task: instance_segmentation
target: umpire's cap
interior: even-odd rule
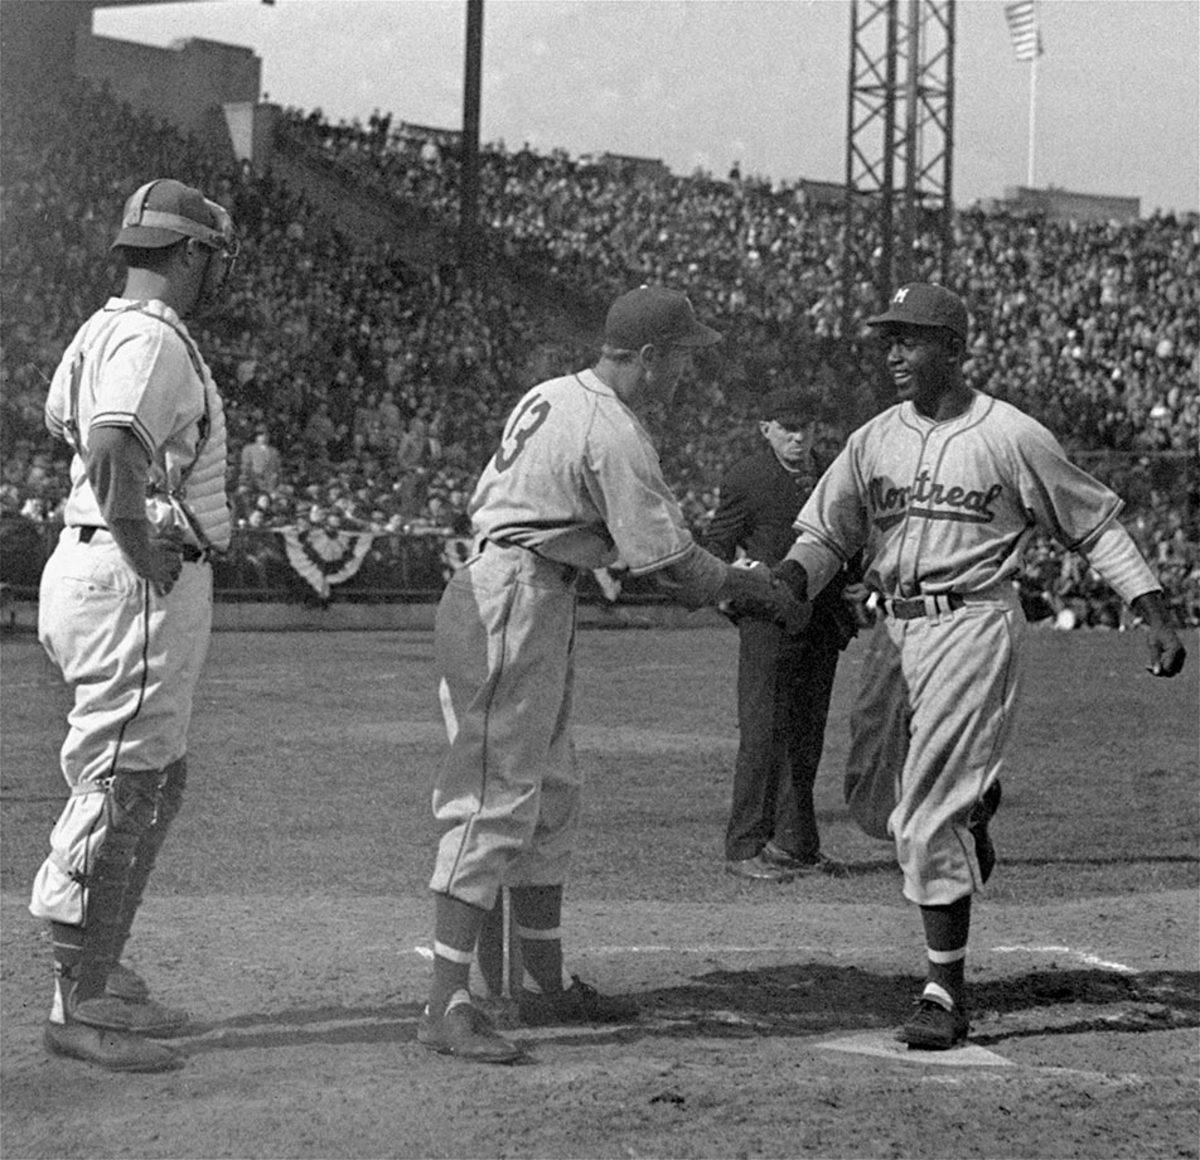
[[[644,285],[621,296],[609,308],[605,330],[605,344],[623,350],[640,350],[644,345],[702,347],[721,341],[722,336],[719,332],[699,322],[687,296],[680,291]]]
[[[120,230],[111,247],[161,248],[175,244],[184,238],[195,238],[217,250],[226,248],[232,237],[232,223],[227,211],[205,198],[201,192],[174,179],[156,179],[143,185],[130,196],[125,204]]]
[[[756,409],[763,420],[774,420],[785,425],[803,424],[813,420],[828,420],[832,418],[831,410],[817,392],[795,387],[781,387],[765,393]]]
[[[875,327],[896,324],[913,325],[946,328],[966,342],[968,334],[968,312],[963,300],[945,287],[931,283],[913,282],[901,286],[894,293],[885,313],[866,319],[867,325]]]

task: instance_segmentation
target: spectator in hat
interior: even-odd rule
[[[740,615],[735,604],[726,611],[740,631],[737,691],[739,742],[725,846],[726,872],[750,880],[779,883],[812,871],[841,875],[845,868],[822,853],[813,797],[838,657],[857,630],[855,613],[841,591],[858,576],[848,568],[822,595],[804,632],[793,634],[771,620]],[[837,429],[832,414],[816,394],[785,387],[767,393],[760,404],[758,426],[766,446],[734,463],[722,481],[719,502],[703,539],[706,547],[724,561],[740,555],[775,566],[794,542],[793,522],[824,467],[817,450]],[[866,595],[860,584],[849,595]]]

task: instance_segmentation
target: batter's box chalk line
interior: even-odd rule
[[[1119,962],[1105,960],[1094,954],[1062,945],[1039,945],[1035,946],[1020,944],[1016,945],[1004,945],[991,948],[993,954],[1052,954],[1066,956],[1085,965],[1105,969],[1124,974],[1138,974],[1136,969]]]
[[[748,945],[714,944],[684,945],[648,944],[644,945],[604,945],[580,946],[573,948],[573,953],[581,955],[628,955],[651,954],[700,955],[738,954],[761,955],[801,955],[807,953],[830,954],[828,947],[800,945]],[[846,955],[865,954],[876,949],[872,947],[841,948],[832,954],[834,958]],[[410,953],[431,961],[434,956],[431,946],[419,944],[413,947]]]
[[[1013,1062],[987,1049],[970,1043],[944,1051],[916,1050],[894,1039],[894,1032],[873,1030],[824,1041],[813,1045],[823,1049],[887,1059],[903,1063],[958,1067],[1014,1067]]]

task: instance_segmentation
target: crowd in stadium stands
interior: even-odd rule
[[[719,353],[700,361],[686,401],[660,430],[664,468],[697,526],[713,508],[723,468],[755,441],[751,404],[759,392],[783,382],[819,389],[856,425],[887,399],[874,354],[863,342],[840,340],[841,208],[807,203],[800,187],[695,175],[632,176],[595,161],[489,144],[481,153],[480,186],[489,270],[469,283],[455,263],[414,270],[389,245],[339,234],[324,214],[269,175],[205,159],[198,143],[94,90],[65,88],[59,107],[10,105],[1,146],[4,279],[0,302],[0,405],[4,409],[0,511],[53,525],[66,492],[66,452],[44,433],[41,414],[48,376],[75,327],[117,284],[109,251],[115,206],[148,175],[179,175],[231,208],[244,242],[234,293],[221,312],[197,325],[228,404],[231,482],[240,526],[387,532],[463,531],[465,502],[515,396],[538,379],[589,364],[589,327],[549,322],[534,288],[560,287],[563,301],[600,305],[629,285],[656,280],[688,290],[700,313],[727,334]],[[1195,216],[1160,215],[1130,224],[1064,224],[971,208],[956,214],[949,280],[969,300],[976,330],[967,368],[970,383],[1044,420],[1078,458],[1128,498],[1127,525],[1159,569],[1182,618],[1200,624],[1200,505],[1196,461],[1200,422],[1200,224]],[[410,204],[451,224],[457,216],[458,162],[447,144],[411,138],[378,111],[367,122],[331,124],[317,111],[286,110],[280,128],[288,147],[309,152],[382,203]],[[1030,551],[1023,581],[1028,606],[1059,622],[1120,625],[1122,612],[1078,559],[1040,542]],[[917,239],[919,275],[932,277],[933,244]],[[857,316],[876,305],[871,287],[862,286]]]

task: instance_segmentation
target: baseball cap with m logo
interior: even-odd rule
[[[865,319],[868,326],[884,326],[890,324],[902,324],[946,328],[966,342],[968,334],[968,312],[965,304],[959,296],[941,285],[913,281],[894,290],[887,312]]]

